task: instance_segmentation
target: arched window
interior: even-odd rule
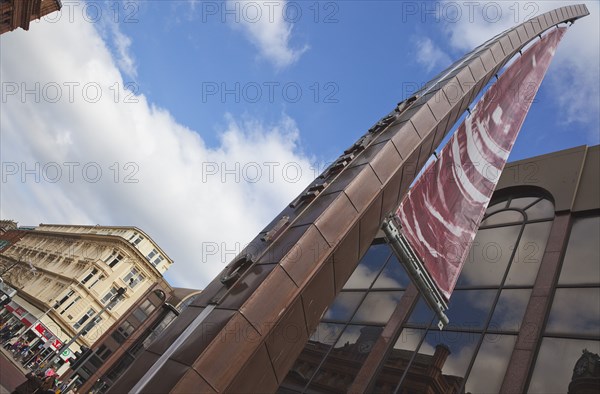
[[[388,358],[390,365],[396,360],[413,360],[406,375],[403,366],[397,376],[405,376],[401,383],[402,390],[410,390],[416,382],[409,376],[416,375],[428,358],[434,359],[446,349],[451,352],[442,366],[442,374],[448,378],[456,380],[458,390],[449,392],[498,392],[517,338],[545,250],[555,214],[553,202],[541,191],[519,188],[497,192],[486,211],[450,301],[447,313],[451,323],[441,332],[437,329],[435,317],[423,300],[419,300],[408,319]],[[378,383],[382,388],[386,380],[381,376]],[[399,377],[391,386],[398,384]],[[413,357],[415,351],[419,357]]]

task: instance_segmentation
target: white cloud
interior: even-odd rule
[[[416,59],[418,63],[426,67],[427,73],[434,69],[442,68],[448,66],[451,62],[450,57],[444,51],[434,44],[430,38],[427,37],[415,38],[415,45],[417,50]]]
[[[175,286],[204,287],[241,248],[314,178],[309,159],[298,149],[299,133],[294,120],[283,114],[278,123],[266,124],[254,119],[238,119],[226,114],[226,126],[220,132],[220,145],[208,148],[200,135],[178,123],[167,110],[153,105],[142,95],[135,95],[123,89],[123,80],[116,61],[94,26],[78,18],[72,24],[65,17],[57,23],[38,23],[28,31],[16,31],[0,37],[2,56],[0,66],[3,93],[0,122],[1,131],[2,185],[0,196],[0,216],[18,220],[20,224],[59,223],[139,226],[147,232],[176,261],[167,274]],[[35,92],[21,96],[25,88]]]
[[[580,123],[589,128],[589,144],[600,144],[599,126],[600,120],[600,87],[598,82],[600,78],[600,3],[592,1],[579,1],[586,4],[590,14],[576,22],[569,30],[559,46],[554,60],[550,67],[547,79],[548,86],[562,112],[565,123]],[[442,20],[445,20],[444,29],[453,48],[463,52],[469,51],[495,35],[542,13],[573,3],[558,1],[532,2],[528,1],[459,3],[446,0],[447,7],[441,7]],[[460,18],[456,18],[454,14],[448,14],[445,19],[443,10],[452,10],[461,5]]]
[[[118,24],[112,23],[109,25],[113,37],[113,41],[118,56],[117,59],[117,63],[120,69],[129,77],[134,78],[137,76],[137,69],[135,60],[130,51],[130,49],[132,42],[131,38],[121,32]]]
[[[260,55],[274,64],[276,68],[284,68],[296,62],[309,47],[305,45],[297,49],[293,49],[290,43],[293,26],[285,17],[285,9],[287,1],[269,1],[227,0],[228,9],[236,11],[236,18],[228,18],[227,20],[233,23],[234,28],[242,28],[250,41],[258,48]]]

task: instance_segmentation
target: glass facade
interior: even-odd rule
[[[362,365],[402,296],[409,280],[404,270],[386,243],[374,243],[367,252],[341,291],[325,313],[302,353],[279,389],[281,393],[310,392],[322,392],[334,389],[344,392],[348,389],[354,378],[354,374]],[[349,369],[340,368],[340,365],[352,365]]]
[[[490,204],[450,301],[448,313],[450,324],[442,331],[438,330],[435,316],[420,297],[414,302],[391,347],[379,366],[373,389],[377,393],[397,392],[402,393],[425,392],[464,393],[498,392],[501,388],[519,335],[530,329],[524,320],[555,217],[553,202],[537,195],[520,196],[516,194]],[[411,284],[404,270],[387,244],[376,241],[370,248],[334,301],[322,317],[320,323],[279,389],[279,393],[347,392],[406,290]],[[569,243],[543,335],[538,344],[538,360],[531,372],[529,393],[547,393],[560,386],[559,392],[567,392],[575,364],[585,348],[592,353],[600,353],[600,275],[589,275],[600,267],[600,217],[574,219]],[[560,363],[561,373],[553,372]],[[552,369],[544,364],[554,364]]]
[[[593,392],[589,389],[600,389],[600,331],[600,215],[574,218],[557,286],[554,290],[554,296],[530,381],[528,391],[532,393],[563,392]]]

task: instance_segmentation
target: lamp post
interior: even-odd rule
[[[94,315],[92,319],[80,330],[65,344],[59,348],[56,349],[43,359],[40,365],[44,365],[45,362],[50,358],[54,356],[57,357],[54,361],[54,363],[58,363],[59,359],[58,355],[61,349],[67,349],[81,336],[92,328],[95,324],[95,319],[99,317],[121,297],[126,293],[126,288],[122,287],[119,287],[116,293],[102,309],[98,313]]]

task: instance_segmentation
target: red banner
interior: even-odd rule
[[[544,76],[558,44],[567,29],[561,28],[554,30],[536,42],[509,66],[496,83],[488,90],[442,150],[438,159],[427,168],[402,202],[395,214],[395,219],[400,225],[400,231],[440,292],[448,302],[474,239],[475,235],[519,131]]]

